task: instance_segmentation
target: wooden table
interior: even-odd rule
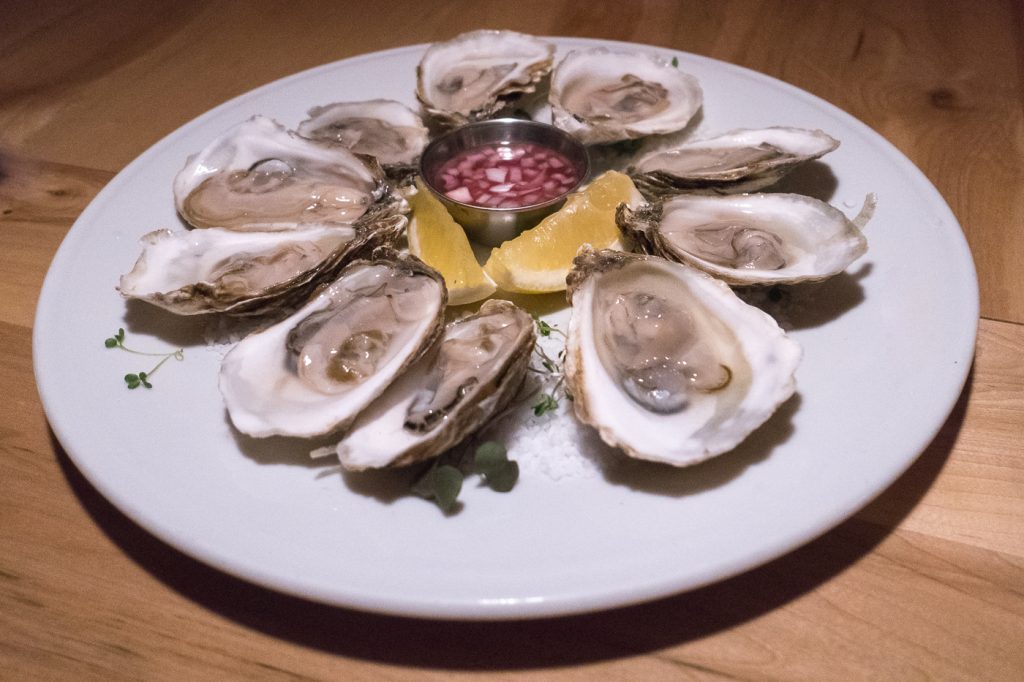
[[[1024,158],[1024,10],[1015,1],[706,2],[522,0],[515,2],[200,2],[152,3],[24,0],[4,3],[0,16],[0,334],[0,449],[0,668],[5,678],[271,678],[400,679],[482,675],[557,679],[699,677],[818,679],[1021,679],[1024,673]],[[982,312],[975,364],[959,402],[935,440],[905,475],[866,508],[822,538],[757,570],[709,587],[645,605],[572,618],[504,624],[427,622],[355,613],[281,596],[217,572],[165,546],[119,513],[84,480],[47,427],[33,380],[30,345],[36,297],[53,253],[79,213],[114,174],[158,139],[228,98],[287,74],[359,53],[440,39],[479,27],[503,27],[539,34],[628,40],[705,55],[765,72],[821,96],[866,122],[912,158],[945,197],[963,226],[978,266]]]

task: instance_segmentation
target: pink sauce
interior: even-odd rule
[[[512,142],[488,144],[466,150],[442,164],[434,178],[434,183],[446,196],[455,201],[490,208],[515,208],[543,203],[564,194],[579,182],[579,175],[567,157],[551,149],[531,143]]]

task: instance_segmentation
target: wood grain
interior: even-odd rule
[[[1013,229],[1024,221],[1024,195],[1011,189],[1024,184],[1024,85],[1022,81],[1021,4],[1013,2],[780,2],[590,2],[586,13],[570,2],[522,1],[512,15],[499,3],[460,2],[376,3],[373,8],[356,3],[206,2],[157,3],[145,12],[133,4],[79,1],[38,7],[36,3],[14,2],[10,27],[0,44],[6,69],[0,79],[0,138],[45,160],[115,171],[179,126],[225,100],[297,71],[356,54],[449,37],[460,27],[501,27],[548,35],[576,35],[641,42],[700,54],[756,69],[814,93],[853,114],[885,136],[922,169],[951,205],[976,256],[984,316],[1024,322],[1024,272],[1014,260],[1024,249],[1024,231]],[[68,135],[67,130],[89,129],[90,135]],[[131,121],[132,135],[123,134],[124,121]]]
[[[0,320],[30,328],[33,323],[35,304],[46,271],[38,265],[52,258],[72,223],[96,194],[114,175],[109,172],[39,161],[6,153],[0,147],[0,229],[5,245],[3,263],[5,275],[0,281]]]
[[[1020,679],[1024,672],[1024,368],[1024,229],[1024,7],[1018,2],[735,0],[716,2],[524,0],[513,4],[469,1],[377,2],[153,2],[14,0],[0,14],[0,256],[0,481],[0,677],[14,679],[338,678],[361,680],[502,677],[512,679]],[[31,338],[36,298],[50,260],[73,221],[111,176],[160,138],[221,102],[280,77],[330,61],[371,51],[441,39],[481,26],[535,33],[635,41],[716,58],[773,75],[819,96],[865,121],[916,163],[942,194],[962,224],[978,267],[982,315],[975,364],[960,401],[928,449],[897,482],[853,518],[799,550],[734,579],[650,604],[570,618],[499,624],[415,621],[336,609],[269,592],[206,567],[158,541],[112,507],[78,472],[48,428],[32,377]]]
[[[980,442],[1002,439],[1005,426],[972,407],[980,384],[1001,384],[1005,364],[1014,364],[1024,340],[1022,326],[985,321],[973,382],[937,439],[904,476],[863,512],[817,541],[762,568],[714,586],[647,605],[581,617],[511,624],[434,623],[347,612],[271,593],[202,566],[151,537],[114,509],[80,476],[54,441],[45,442],[42,417],[27,385],[14,398],[21,407],[14,420],[26,427],[2,437],[7,494],[0,504],[4,551],[0,561],[2,656],[29,671],[71,669],[96,676],[161,677],[170,664],[176,676],[214,672],[242,677],[284,675],[332,677],[342,662],[348,678],[402,677],[412,669],[442,673],[514,670],[517,678],[585,679],[588,675],[642,677],[719,675],[723,677],[805,679],[826,670],[840,678],[905,677],[1008,679],[1024,668],[1024,653],[1017,645],[1024,620],[1024,596],[1020,591],[1024,557],[995,533],[978,543],[971,534],[988,531],[1000,515],[1024,516],[1024,487],[1005,484],[1021,477],[1021,462],[1008,463],[1001,447],[962,453],[957,440],[967,432]],[[1010,465],[1016,473],[998,479],[1000,507],[962,503],[962,477],[946,475],[952,469],[1001,470]],[[5,357],[0,374],[6,385],[29,368],[28,338],[11,325],[1,325],[0,343],[22,351]],[[932,509],[964,526],[963,533],[948,537]],[[56,460],[36,456],[50,447],[58,454]],[[59,544],[61,560],[55,561],[53,543]]]

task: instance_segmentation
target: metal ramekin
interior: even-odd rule
[[[453,130],[436,139],[425,148],[420,160],[420,173],[426,186],[442,203],[453,217],[465,230],[471,241],[488,246],[497,246],[538,223],[543,218],[561,207],[569,193],[576,190],[587,178],[591,166],[585,146],[568,133],[548,124],[513,118],[503,118],[469,124]],[[543,203],[513,208],[488,208],[451,200],[432,182],[437,170],[445,161],[467,149],[500,142],[526,142],[536,144],[561,153],[575,166],[580,178],[577,185],[560,195]]]

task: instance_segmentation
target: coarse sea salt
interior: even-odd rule
[[[621,453],[602,443],[596,431],[578,421],[573,414],[573,405],[560,388],[556,390],[556,376],[544,371],[539,357],[535,354],[522,389],[514,405],[472,437],[472,442],[497,441],[505,445],[509,458],[518,462],[522,477],[540,477],[554,481],[578,478],[591,478],[599,474],[621,457]],[[278,315],[275,319],[233,318],[226,316],[211,316],[202,331],[207,350],[222,357],[241,339],[283,319],[285,315]],[[538,336],[537,345],[551,358],[557,358],[564,347],[564,337],[557,331],[546,337]],[[559,406],[540,415],[534,414],[534,407],[542,395],[555,391]],[[556,329],[563,325],[567,317],[555,314],[550,321]],[[331,445],[314,451],[317,456],[333,454],[335,448]]]
[[[544,373],[540,362],[535,354],[523,393],[527,395],[512,409],[478,434],[477,441],[495,440],[505,445],[509,458],[518,462],[522,476],[540,476],[555,481],[574,478],[589,478],[600,474],[616,451],[602,443],[594,430],[578,421],[573,414],[573,404],[559,388],[556,392],[558,407],[538,416],[533,411],[542,394],[555,390],[556,377]],[[561,334],[554,333],[547,337],[539,336],[536,344],[551,358],[556,358],[565,345]]]

